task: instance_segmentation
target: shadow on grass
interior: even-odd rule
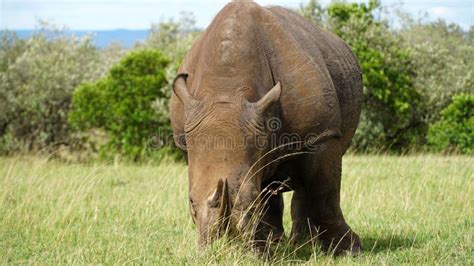
[[[363,238],[362,240],[365,253],[374,253],[372,254],[387,252],[391,252],[399,250],[408,249],[419,246],[420,242],[416,237],[412,236],[411,237],[399,235],[388,235],[386,236],[379,236],[375,237],[371,236]]]
[[[271,262],[275,263],[275,264],[292,262],[297,263],[302,263],[306,262],[311,259],[312,256],[316,256],[323,255],[319,248],[313,244],[309,243],[305,245],[299,246],[295,246],[288,242],[283,242],[285,243],[280,243],[276,250],[273,250],[273,254],[270,258]]]
[[[414,237],[410,237],[398,235],[388,235],[386,236],[376,236],[378,237],[371,236],[362,238],[363,246],[363,255],[366,255],[382,253],[386,253],[408,249],[419,246],[421,242]],[[317,244],[308,243],[308,244],[301,246],[295,246],[285,241],[285,243],[280,243],[279,247],[275,250],[271,259],[274,262],[305,262],[309,260],[314,256],[331,256],[333,255],[322,252]]]

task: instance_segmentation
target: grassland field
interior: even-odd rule
[[[182,163],[143,164],[139,165],[115,163],[78,164],[66,163],[44,157],[0,157],[0,264],[7,264],[160,264],[247,264],[264,263],[262,259],[246,249],[239,240],[223,238],[204,250],[197,249],[197,235],[189,213],[188,204],[187,169]],[[474,177],[474,158],[465,156],[414,155],[402,157],[383,155],[349,155],[344,157],[341,204],[347,221],[360,236],[364,246],[364,253],[357,257],[333,257],[322,254],[316,246],[293,246],[286,242],[279,245],[268,263],[349,264],[451,264],[474,265],[473,235],[474,231],[473,195]],[[284,221],[287,235],[291,227],[289,208],[285,207]],[[289,206],[292,193],[286,193],[284,202]]]

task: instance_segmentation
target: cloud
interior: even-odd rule
[[[452,10],[450,8],[443,6],[437,6],[429,9],[430,13],[431,13],[437,16],[441,16],[448,15],[452,13]]]

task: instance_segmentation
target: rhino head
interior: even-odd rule
[[[277,112],[281,93],[279,82],[257,101],[251,102],[242,97],[231,97],[224,100],[209,100],[213,97],[199,100],[193,97],[186,84],[186,74],[180,74],[175,80],[173,87],[174,92],[184,105],[184,135],[178,137],[181,147],[186,148],[188,165],[190,212],[199,232],[199,244],[203,246],[220,236],[225,230],[236,231],[242,233],[251,227],[251,220],[257,209],[257,204],[265,171],[265,167],[271,160],[271,156],[266,156],[270,148],[270,131],[266,125],[268,120]]]

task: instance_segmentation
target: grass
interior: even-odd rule
[[[261,259],[245,249],[239,241],[222,239],[205,250],[199,250],[196,244],[197,236],[188,211],[186,166],[180,164],[144,165],[68,164],[35,157],[17,157],[13,158],[0,158],[0,263],[77,264],[103,263],[108,264],[140,263],[171,264],[262,263]],[[431,264],[474,264],[473,245],[473,210],[474,158],[458,156],[449,157],[425,155],[403,157],[383,156],[345,156],[343,170],[342,206],[348,222],[361,237],[366,251],[360,256],[335,258],[321,254],[317,247],[295,247],[283,242],[270,262],[279,263],[341,264],[386,264],[390,263]],[[285,223],[288,234],[290,226],[289,208],[285,208]],[[290,194],[285,194],[285,201],[289,207]]]

